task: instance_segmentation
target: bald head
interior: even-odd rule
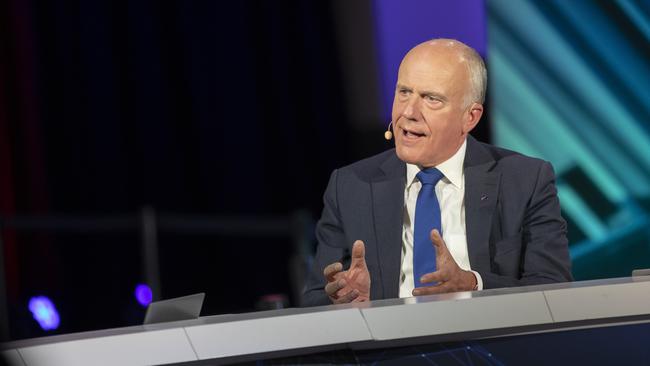
[[[472,48],[457,40],[440,38],[424,42],[411,49],[402,60],[402,64],[415,58],[424,62],[430,62],[432,66],[441,63],[448,63],[452,66],[456,66],[455,72],[465,75],[458,75],[460,78],[465,80],[466,85],[463,100],[464,108],[475,102],[482,104],[484,103],[487,84],[487,74],[484,62],[480,55]]]

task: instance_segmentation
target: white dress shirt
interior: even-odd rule
[[[464,270],[471,270],[468,252],[466,236],[464,195],[465,183],[463,168],[467,142],[465,141],[456,153],[448,160],[436,166],[445,176],[435,185],[435,191],[440,207],[443,239],[457,264]],[[417,173],[421,170],[417,165],[407,164],[407,179],[404,194],[405,201],[403,227],[402,256],[399,297],[411,297],[414,288],[413,267],[413,239],[415,211],[417,198],[422,185],[416,177]],[[476,272],[472,271],[476,276],[479,291],[483,288],[481,276]]]

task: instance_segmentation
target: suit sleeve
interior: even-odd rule
[[[318,243],[316,254],[306,281],[301,300],[301,306],[309,306],[328,305],[332,303],[324,290],[326,283],[323,272],[324,268],[328,265],[335,262],[342,262],[344,268],[349,265],[350,259],[349,250],[346,245],[346,241],[338,206],[337,184],[338,172],[336,169],[331,175],[329,182],[323,197],[324,205],[323,211],[320,219],[317,224],[316,231],[316,236]]]
[[[548,162],[544,162],[539,168],[535,186],[523,216],[521,243],[521,272],[519,278],[491,273],[481,273],[485,288],[522,286],[572,281],[570,256],[569,258],[566,221],[561,216],[560,205],[555,184],[555,177],[552,167]]]

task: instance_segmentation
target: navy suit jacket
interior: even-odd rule
[[[482,143],[469,136],[464,164],[466,232],[468,251],[471,268],[481,274],[484,289],[572,281],[565,221],[561,216],[553,169],[548,162]],[[326,282],[323,273],[324,267],[333,262],[342,262],[345,269],[349,267],[351,247],[355,240],[364,240],[366,252],[365,256],[371,279],[370,300],[398,297],[401,260],[406,164],[398,159],[395,150],[391,149],[333,172],[324,195],[324,208],[316,229],[318,245],[312,269],[307,278],[302,300],[303,306],[325,305],[331,303],[324,290]]]

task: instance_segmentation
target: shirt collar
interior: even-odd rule
[[[444,175],[444,179],[446,178],[449,182],[461,190],[463,187],[463,164],[465,157],[467,140],[466,139],[458,150],[451,158],[436,166]],[[407,163],[407,189],[416,179],[416,175],[420,172],[421,168],[416,165]]]

